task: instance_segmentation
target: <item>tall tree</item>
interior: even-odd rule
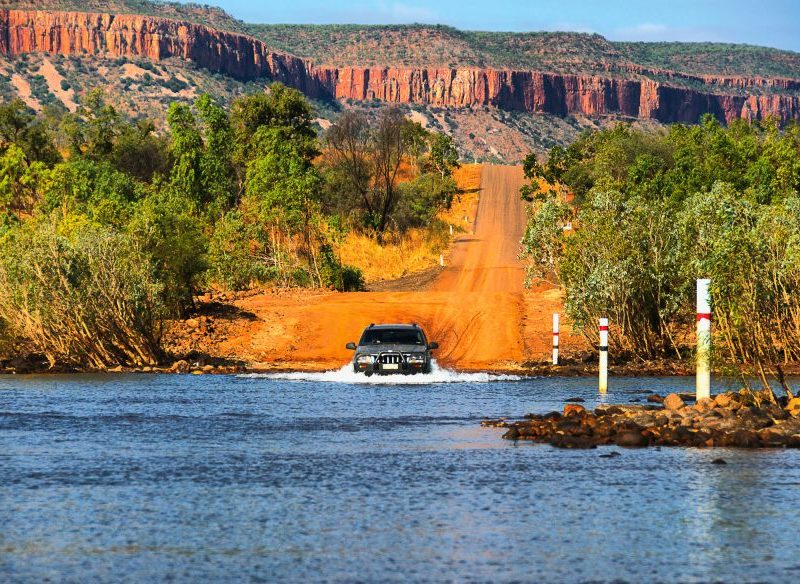
[[[231,122],[234,138],[234,147],[233,158],[236,165],[240,188],[243,192],[247,165],[255,157],[254,142],[257,131],[262,127],[281,128],[285,139],[293,142],[296,150],[300,151],[303,158],[312,158],[318,155],[317,135],[313,125],[313,112],[308,102],[300,92],[286,87],[279,83],[273,83],[267,93],[251,94],[235,100],[231,107]]]
[[[459,158],[458,151],[452,137],[439,133],[432,133],[429,139],[430,146],[429,163],[433,170],[439,174],[442,179],[452,176],[453,171],[459,167]]]
[[[335,199],[332,206],[340,210],[357,207],[362,207],[371,218],[375,213],[371,196],[373,174],[372,159],[372,138],[368,120],[364,114],[353,111],[345,111],[329,129],[326,135],[330,165],[336,187],[334,195]]]
[[[170,176],[169,184],[173,192],[194,205],[198,209],[202,208],[204,197],[202,190],[202,179],[201,160],[203,155],[204,145],[201,134],[197,126],[196,119],[188,105],[173,102],[168,109],[167,118],[171,134],[170,152],[173,159],[173,164]]]
[[[397,201],[397,179],[403,157],[407,150],[408,143],[405,139],[404,130],[408,122],[399,108],[390,108],[383,111],[379,117],[374,136],[374,161],[376,176],[377,205],[376,210],[376,228],[380,238],[387,228],[390,215]]]
[[[222,212],[235,202],[236,197],[235,178],[232,159],[234,143],[234,135],[227,112],[207,95],[203,94],[197,101],[195,105],[198,111],[199,117],[203,125],[204,143],[204,151],[200,161],[201,180],[206,200],[215,205],[217,212]]]

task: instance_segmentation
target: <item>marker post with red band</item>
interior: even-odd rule
[[[599,392],[603,394],[607,393],[608,381],[608,338],[609,322],[607,318],[599,318],[599,337],[600,341],[599,346]]]
[[[711,342],[711,318],[710,295],[710,279],[697,279],[697,341],[696,364],[696,400],[710,397],[710,364]]]
[[[552,361],[553,365],[557,365],[559,356],[559,313],[553,313],[553,346]]]

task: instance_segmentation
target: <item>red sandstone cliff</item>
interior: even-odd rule
[[[103,53],[113,56],[145,57],[156,61],[172,57],[190,60],[198,66],[243,80],[265,77],[278,80],[313,97],[427,104],[443,107],[491,106],[505,109],[556,114],[618,115],[669,122],[696,122],[701,115],[708,112],[727,122],[737,118],[753,120],[775,115],[783,122],[800,119],[800,80],[785,79],[694,76],[665,71],[649,71],[632,66],[626,79],[618,75],[566,75],[541,72],[468,68],[357,67],[341,68],[316,66],[310,62],[269,48],[265,43],[248,36],[216,30],[201,25],[146,16],[67,12],[0,10],[0,52],[11,57],[28,51],[66,54]],[[689,89],[679,83],[688,81],[708,89]],[[651,76],[676,81],[672,84],[651,80]]]
[[[216,30],[201,25],[139,15],[118,15],[91,13],[12,10],[1,10],[0,15],[0,53],[10,56],[31,52],[43,52],[67,55],[79,55],[85,53],[103,53],[110,56],[142,57],[157,61],[173,57],[189,60],[201,67],[242,80],[248,80],[266,76],[295,87],[314,96],[318,95],[321,89],[308,74],[306,62],[296,57],[271,50],[262,42],[243,35]]]

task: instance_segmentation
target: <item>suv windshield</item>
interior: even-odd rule
[[[389,344],[418,345],[424,344],[424,340],[421,331],[410,329],[367,329],[364,333],[359,344],[364,345]]]

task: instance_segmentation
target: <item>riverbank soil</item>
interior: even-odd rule
[[[481,172],[479,193],[473,222],[466,218],[471,230],[455,234],[445,266],[376,286],[377,292],[344,293],[314,290],[283,290],[209,299],[200,308],[200,317],[176,324],[170,332],[169,349],[176,354],[198,353],[247,363],[249,370],[325,370],[345,365],[353,354],[343,347],[348,341],[357,341],[364,327],[372,323],[418,323],[441,348],[435,356],[442,365],[462,370],[527,371],[534,364],[548,364],[552,350],[552,313],[562,311],[561,289],[546,284],[527,291],[524,286],[525,267],[518,257],[526,223],[525,205],[518,193],[524,179],[522,167],[484,166]],[[562,317],[561,344],[564,359],[589,349],[582,338],[572,335],[569,325]]]
[[[688,405],[680,395],[671,394],[664,398],[652,394],[649,400],[662,405],[635,406],[625,405],[597,407],[592,413],[576,403],[566,404],[563,413],[555,412],[543,415],[526,415],[527,420],[511,423],[502,420],[486,421],[482,425],[509,428],[502,438],[513,440],[529,440],[563,448],[594,448],[600,445],[614,445],[628,447],[669,446],[763,448],[800,448],[800,398],[782,398],[777,402],[768,401],[763,394],[743,390],[739,392],[729,392]]]

